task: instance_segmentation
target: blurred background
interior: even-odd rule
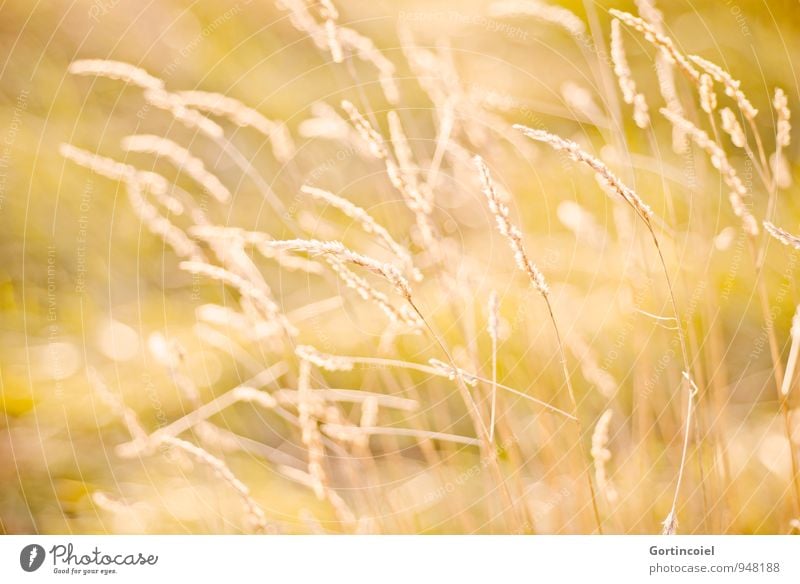
[[[696,437],[709,445],[694,445],[685,490],[685,532],[786,533],[799,515],[792,502],[788,457],[751,258],[718,179],[704,155],[673,155],[670,128],[657,114],[659,99],[651,47],[626,32],[627,54],[641,91],[650,99],[656,140],[637,129],[619,98],[611,68],[598,72],[608,45],[609,7],[636,12],[634,2],[550,1],[574,11],[588,27],[582,41],[539,19],[490,17],[490,2],[338,1],[339,21],[369,37],[396,67],[401,100],[393,107],[382,96],[372,67],[353,58],[336,65],[290,22],[286,10],[267,0],[173,2],[112,0],[31,2],[11,0],[0,5],[0,518],[2,533],[228,533],[241,531],[239,503],[209,471],[159,457],[122,461],[113,449],[130,438],[118,417],[92,392],[86,372],[93,367],[151,429],[178,418],[190,408],[170,373],[149,355],[147,345],[160,335],[179,340],[185,351],[185,374],[206,401],[276,358],[252,346],[237,357],[200,339],[195,310],[210,301],[225,305],[229,291],[179,271],[176,255],[135,216],[120,185],[67,162],[58,154],[62,142],[175,175],[168,166],[120,149],[120,139],[135,132],[168,135],[202,157],[234,194],[231,205],[209,204],[208,216],[217,223],[289,236],[252,184],[209,143],[143,102],[141,91],[108,79],[70,76],[66,67],[78,57],[130,61],[164,80],[168,89],[219,91],[287,124],[298,150],[291,163],[278,162],[260,135],[228,123],[225,130],[311,236],[330,240],[354,227],[341,215],[298,194],[305,182],[350,196],[403,240],[414,221],[398,212],[397,197],[377,166],[342,143],[309,135],[316,102],[353,101],[384,129],[387,110],[399,110],[412,147],[424,168],[434,157],[438,115],[400,47],[401,30],[410,31],[421,46],[437,47],[451,58],[464,93],[500,121],[546,128],[591,146],[636,188],[668,226],[665,247],[703,388]],[[481,141],[459,136],[466,149],[483,154],[506,192],[536,261],[550,282],[562,328],[576,333],[571,360],[588,350],[613,381],[604,394],[593,376],[571,363],[589,429],[606,408],[613,408],[609,467],[619,495],[604,507],[609,532],[656,532],[669,507],[679,453],[683,401],[670,397],[681,373],[677,363],[658,364],[673,339],[665,326],[641,313],[667,314],[664,291],[648,240],[624,234],[625,209],[602,193],[591,176],[544,148],[491,135]],[[560,372],[539,300],[517,273],[474,181],[445,165],[448,183],[437,200],[437,222],[462,259],[451,271],[468,271],[475,287],[454,292],[444,282],[428,281],[419,293],[441,331],[456,319],[481,329],[489,289],[499,290],[507,339],[499,363],[504,383],[566,407]],[[799,88],[793,58],[800,53],[800,13],[794,0],[671,1],[659,3],[667,30],[686,53],[703,55],[729,68],[760,111],[765,136],[772,132],[772,88],[783,87],[795,112]],[[473,477],[477,454],[442,446],[442,467],[432,474],[410,444],[388,439],[374,442],[376,468],[374,490],[390,499],[384,532],[503,532],[509,530],[479,505],[486,487]],[[516,472],[538,532],[588,532],[582,517],[586,503],[568,467],[559,472],[560,424],[523,402],[505,401],[515,440],[537,460]],[[344,355],[368,355],[380,343],[384,322],[353,307],[358,298],[311,274],[279,272],[271,265],[263,270],[286,312],[303,320],[302,340]],[[291,531],[306,532],[332,515],[315,497],[253,454],[237,453],[228,462],[268,513]],[[763,275],[784,360],[797,298],[795,252],[770,243]],[[251,407],[220,415],[217,424],[299,458],[300,438]],[[401,374],[396,384],[425,392],[420,417],[431,428],[442,408],[460,434],[470,431],[449,383]],[[345,388],[399,392],[378,367],[335,378]],[[780,194],[775,222],[791,232],[800,232],[800,203],[794,183]],[[413,339],[398,341],[397,355],[425,363],[429,345]],[[767,204],[754,185],[754,212],[761,219]],[[797,146],[787,150],[791,177],[797,177]],[[475,341],[485,368],[487,339]],[[450,294],[465,294],[464,303],[449,308]],[[757,180],[741,159],[748,184]],[[467,355],[470,342],[451,341]]]

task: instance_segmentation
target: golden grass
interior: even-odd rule
[[[129,435],[114,449],[120,466],[142,457],[159,477],[198,465],[218,479],[210,483],[192,472],[189,479],[239,503],[219,513],[239,531],[381,533],[439,531],[522,533],[742,532],[758,520],[781,532],[795,529],[800,506],[795,378],[800,339],[797,313],[786,339],[774,312],[788,294],[764,277],[770,240],[800,251],[792,223],[779,212],[781,190],[791,185],[791,98],[779,87],[771,95],[773,124],[756,108],[745,84],[710,59],[689,54],[669,35],[653,2],[639,1],[641,16],[616,10],[583,18],[553,2],[494,2],[485,12],[494,24],[535,21],[576,43],[597,85],[564,84],[567,104],[536,102],[542,110],[515,116],[498,115],[485,88],[460,77],[465,65],[447,45],[426,46],[401,22],[399,51],[384,51],[350,24],[333,2],[280,1],[299,37],[321,54],[326,66],[370,90],[342,92],[309,106],[302,122],[260,113],[264,103],[198,89],[180,90],[143,68],[115,60],[75,59],[68,73],[120,81],[170,120],[146,132],[117,136],[125,158],[117,158],[105,139],[97,154],[65,142],[59,150],[64,159],[123,186],[136,219],[171,251],[163,260],[179,298],[190,284],[200,298],[187,352],[167,331],[150,335],[147,371],[177,391],[180,407],[153,422],[149,405],[127,391],[113,392],[93,369],[90,385]],[[727,428],[742,408],[732,402],[727,353],[738,333],[734,326],[758,337],[776,396],[763,404],[773,422],[765,429],[782,447],[780,470],[768,484],[782,499],[760,519],[739,520],[748,500],[768,488],[759,482],[748,495],[737,492],[738,475],[759,473],[758,457],[742,445],[756,438],[754,427]],[[700,259],[685,253],[700,241],[727,251],[734,241],[750,254],[753,272],[745,284],[760,315],[755,334],[739,322],[718,322]],[[131,496],[102,484],[91,496],[103,513],[125,516]],[[708,210],[717,191],[727,193],[731,208],[719,208],[713,228],[690,215],[685,190]],[[555,202],[568,200],[567,178],[585,189],[591,206],[558,207],[565,232],[546,223]],[[264,166],[234,130],[245,129],[268,145]],[[208,385],[196,380],[214,368],[208,354],[227,354],[231,364]],[[318,154],[334,143],[339,174],[326,174]],[[674,160],[692,160],[692,175],[683,176]],[[542,183],[523,191],[533,169]],[[158,160],[170,162],[170,174],[155,170]],[[603,204],[612,222],[595,222]],[[276,500],[288,491],[292,503],[284,507]],[[424,100],[426,113],[416,112],[414,100]],[[646,41],[632,53],[632,38]],[[610,61],[601,58],[608,40]]]

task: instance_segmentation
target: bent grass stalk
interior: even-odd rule
[[[529,277],[532,283],[540,293],[547,307],[550,322],[555,333],[561,365],[573,411],[573,419],[575,423],[578,435],[578,445],[591,498],[594,516],[598,532],[602,535],[603,529],[594,484],[592,480],[589,461],[585,453],[585,449],[582,443],[583,429],[578,416],[578,406],[567,365],[566,355],[561,335],[552,307],[549,296],[549,288],[542,273],[529,257],[522,241],[522,235],[518,228],[510,222],[508,210],[499,200],[488,168],[480,156],[475,156],[474,161],[479,173],[484,194],[487,198],[490,208],[496,219],[498,230],[508,241],[513,252],[517,266]]]
[[[687,392],[687,411],[684,423],[684,437],[681,458],[671,510],[665,523],[664,533],[674,533],[677,518],[677,505],[687,459],[690,439],[690,426],[696,387],[690,376],[690,364],[688,351],[670,275],[656,234],[650,219],[652,212],[635,191],[626,186],[603,162],[584,151],[575,143],[545,131],[532,129],[521,125],[514,126],[531,139],[547,144],[557,151],[563,151],[572,159],[588,166],[622,197],[641,219],[650,234],[658,255],[666,283],[671,304],[683,361]]]
[[[298,354],[321,368],[331,371],[349,371],[359,364],[382,367],[393,367],[413,370],[453,380],[458,376],[467,384],[482,382],[492,384],[491,380],[470,373],[460,368],[431,359],[437,365],[427,365],[406,361],[385,358],[333,355],[323,353],[312,347],[303,345],[297,347]],[[573,415],[550,404],[511,387],[497,383],[497,388],[537,404],[552,412],[573,420],[576,419]]]

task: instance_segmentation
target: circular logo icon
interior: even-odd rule
[[[20,554],[20,564],[23,570],[27,572],[33,572],[40,568],[45,559],[45,551],[43,547],[37,544],[30,544],[23,548]]]

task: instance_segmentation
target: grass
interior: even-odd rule
[[[761,81],[739,80],[722,65],[694,54],[672,37],[679,30],[649,2],[638,2],[641,14],[564,3],[496,2],[482,17],[500,32],[535,30],[555,36],[534,47],[573,51],[574,81],[518,81],[498,92],[487,82],[497,53],[490,45],[473,52],[421,40],[433,11],[408,12],[398,22],[399,47],[382,49],[388,32],[372,37],[345,7],[285,0],[279,8],[289,19],[285,35],[308,56],[339,85],[317,98],[288,83],[297,117],[266,115],[269,103],[258,96],[180,84],[134,63],[91,55],[71,61],[68,80],[88,96],[112,97],[108,128],[78,119],[74,139],[61,132],[62,186],[86,180],[98,202],[120,189],[122,225],[107,240],[109,258],[137,269],[115,275],[114,287],[134,290],[139,313],[107,298],[107,309],[80,296],[82,336],[107,312],[107,347],[83,351],[68,374],[54,373],[77,403],[84,434],[49,437],[60,451],[98,444],[106,461],[84,477],[85,462],[57,476],[57,510],[45,514],[17,464],[18,492],[31,498],[2,507],[4,531],[207,532],[328,533],[790,533],[800,521],[796,379],[795,252],[800,246],[791,201],[794,166],[789,88],[771,88],[767,101],[750,91]],[[11,449],[61,423],[40,397],[13,414],[14,393],[3,384],[3,404]],[[142,318],[141,298],[155,296],[159,319]],[[44,369],[56,360],[53,337],[42,344]],[[114,253],[115,240],[134,235],[138,247]],[[28,509],[28,524],[6,509]],[[22,462],[40,456],[22,450]]]

